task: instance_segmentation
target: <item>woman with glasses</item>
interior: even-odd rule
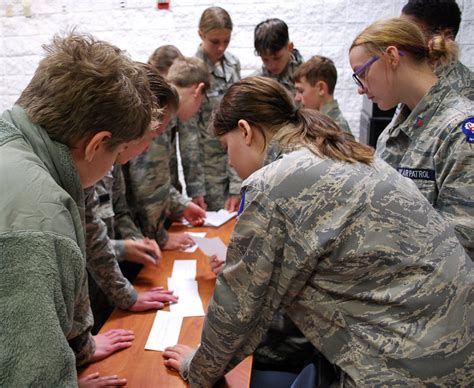
[[[326,116],[314,110],[298,109],[289,93],[274,80],[261,77],[245,78],[230,87],[213,117],[213,130],[227,150],[230,162],[244,181],[242,209],[229,245],[225,266],[219,275],[205,321],[200,345],[196,351],[180,344],[164,351],[165,364],[180,371],[182,376],[189,379],[191,387],[210,387],[222,376],[255,350],[266,333],[276,312],[282,309],[304,335],[340,372],[340,386],[468,386],[473,383],[472,354],[474,347],[470,335],[473,288],[467,268],[468,258],[448,223],[436,212],[411,181],[403,177],[374,155],[373,148],[357,142]],[[285,154],[264,167],[269,142],[278,142]]]
[[[441,35],[432,38],[428,48],[420,28],[406,18],[391,18],[374,23],[359,34],[352,44],[349,55],[359,93],[364,94],[383,110],[391,109],[401,102],[407,107],[382,133],[377,144],[377,154],[404,176],[412,179],[429,202],[454,226],[456,235],[472,259],[474,258],[474,103],[461,95],[451,88],[449,80],[436,75],[434,65],[441,66],[456,59],[457,48],[452,40],[446,41]]]

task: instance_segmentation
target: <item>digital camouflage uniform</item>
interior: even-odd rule
[[[290,61],[287,68],[285,72],[277,76],[273,75],[267,70],[265,66],[262,66],[261,69],[252,74],[252,76],[261,76],[271,78],[277,81],[287,89],[294,97],[296,94],[296,89],[294,79],[294,74],[298,66],[303,63],[303,57],[297,49],[293,49],[292,52]]]
[[[326,358],[342,370],[340,386],[419,386],[423,384],[451,386],[470,386],[474,381],[472,322],[473,280],[466,267],[469,260],[449,225],[420,194],[415,185],[377,158],[371,166],[359,163],[346,163],[319,158],[304,148],[292,152],[250,176],[241,186],[246,192],[244,209],[235,227],[227,253],[227,263],[218,277],[203,328],[201,343],[195,354],[182,363],[181,375],[189,377],[190,387],[209,387],[257,347],[277,310],[283,307],[293,322]]]
[[[348,123],[342,114],[338,104],[337,100],[333,99],[331,102],[327,103],[322,106],[321,111],[323,113],[329,117],[334,121],[335,121],[339,128],[348,133],[352,134]]]
[[[104,221],[99,217],[99,197],[94,185],[93,187],[84,190],[85,194],[86,208],[86,238],[87,260],[87,268],[90,275],[89,282],[89,290],[91,301],[91,306],[95,317],[97,318],[103,305],[101,294],[102,291],[114,305],[122,309],[127,309],[135,303],[138,297],[138,294],[130,283],[124,276],[120,268],[115,254],[115,250],[111,240],[107,234],[107,227]]]
[[[426,198],[455,228],[456,234],[470,257],[474,259],[474,144],[467,142],[461,126],[464,120],[474,115],[474,103],[458,94],[447,84],[445,79],[440,79],[409,114],[406,109],[402,109],[396,120],[383,131],[377,142],[377,154],[403,175],[412,179]]]
[[[223,208],[225,202],[230,195],[239,196],[241,181],[234,169],[229,166],[226,151],[222,146],[217,138],[208,132],[212,110],[218,105],[227,89],[234,83],[240,80],[240,61],[230,53],[226,52],[222,60],[216,65],[212,64],[199,46],[195,56],[204,61],[208,68],[211,75],[210,86],[206,93],[206,97],[201,106],[200,111],[187,122],[182,124],[179,138],[182,150],[191,150],[192,141],[199,137],[201,163],[205,181],[205,200],[210,211],[215,211]],[[183,170],[185,163],[186,153],[183,153]]]
[[[129,162],[128,167],[127,183],[143,233],[148,237],[156,240],[162,248],[168,240],[168,235],[164,224],[168,215],[182,213],[191,201],[182,195],[171,185],[170,168],[170,157],[171,153],[170,132],[177,122],[173,121],[168,126],[164,133],[154,138],[148,150]]]
[[[448,84],[456,91],[463,96],[471,100],[474,100],[474,79],[473,72],[463,64],[459,61],[454,61],[452,64],[446,65],[440,68],[436,71],[437,75],[445,79]]]

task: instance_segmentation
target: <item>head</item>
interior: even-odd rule
[[[428,40],[437,35],[442,35],[449,39],[454,40],[459,30],[461,19],[461,12],[459,7],[455,0],[409,0],[402,9],[402,16],[407,17],[418,25],[422,30]]]
[[[215,63],[221,60],[229,44],[233,27],[232,21],[227,11],[220,7],[209,7],[202,13],[199,23],[199,28],[198,32],[202,42],[201,47],[211,62]]]
[[[273,139],[285,147],[291,145],[299,145],[307,147],[318,156],[348,162],[356,162],[371,163],[373,156],[373,149],[354,141],[352,136],[344,132],[328,117],[314,110],[298,109],[295,104],[291,95],[277,81],[264,77],[248,77],[234,84],[228,89],[219,106],[214,113],[212,121],[212,131],[228,150],[229,162],[243,180],[255,171],[262,167],[266,156],[266,149],[269,142]]]
[[[448,58],[455,55],[455,47],[443,40],[444,43],[429,50],[423,33],[417,25],[405,18],[396,17],[378,21],[363,30],[354,40],[349,51],[349,59],[354,72],[353,78],[357,82],[359,94],[365,94],[378,105],[380,109],[385,110],[391,109],[400,102],[401,73],[407,75],[408,68],[432,72],[430,64],[440,58]]]
[[[148,64],[158,71],[161,76],[166,77],[169,69],[172,64],[176,58],[182,58],[183,56],[177,47],[173,45],[165,45],[157,48],[150,57],[148,61]]]
[[[153,96],[153,117],[147,130],[143,136],[128,143],[123,151],[117,156],[117,163],[123,164],[135,158],[145,151],[156,136],[162,134],[165,130],[173,113],[178,109],[179,99],[177,92],[174,87],[169,84],[154,68],[147,64],[139,63],[139,64],[146,74],[150,90]]]
[[[294,75],[295,84],[297,93],[294,99],[301,104],[304,108],[320,110],[327,100],[332,100],[337,80],[337,71],[332,60],[322,56],[314,56],[299,66]]]
[[[184,122],[190,119],[194,114],[198,112],[206,92],[210,85],[210,75],[207,66],[200,58],[184,57],[176,60],[170,68],[167,79],[177,89],[180,99],[177,114],[178,119]]]
[[[143,136],[151,121],[153,102],[145,72],[122,51],[109,43],[97,40],[93,36],[71,33],[63,37],[55,36],[51,44],[43,46],[46,52],[30,82],[16,103],[24,108],[32,121],[42,127],[51,139],[66,145],[71,149],[71,154],[83,187],[90,186],[103,177],[128,142]]]
[[[254,45],[256,54],[260,56],[265,67],[271,74],[277,76],[283,73],[286,69],[291,59],[292,50],[294,49],[294,44],[289,40],[288,25],[283,21],[276,18],[271,18],[260,23],[255,27],[254,34]]]

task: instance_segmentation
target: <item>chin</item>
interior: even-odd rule
[[[384,111],[388,111],[388,110],[392,109],[397,106],[397,103],[393,103],[389,104],[381,102],[376,102],[376,104],[380,110]]]

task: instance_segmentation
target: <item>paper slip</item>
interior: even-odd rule
[[[195,280],[196,276],[196,260],[175,260],[173,266],[172,274],[172,278],[177,279],[188,279]]]
[[[205,237],[206,236],[206,232],[184,232],[187,234],[191,236],[201,237]],[[197,246],[195,243],[193,246],[182,251],[182,252],[191,253],[195,252],[197,250]]]
[[[175,315],[184,317],[199,316],[205,316],[198,290],[198,285],[197,281],[189,279],[172,278],[168,278],[168,289],[174,291],[174,294],[179,296],[178,303],[170,304],[170,311]]]
[[[157,311],[154,322],[147,341],[145,347],[146,350],[164,351],[166,347],[177,345],[178,341],[183,319],[183,316],[178,316],[166,311]]]
[[[206,211],[206,218],[203,226],[218,227],[222,225],[231,219],[237,216],[237,212],[229,212],[226,210],[222,209],[216,212],[214,211]],[[192,226],[187,220],[183,219],[182,222],[183,225]]]
[[[210,256],[215,255],[221,260],[225,261],[226,257],[227,248],[219,237],[209,238],[203,238],[191,236],[193,240],[197,245],[204,253],[205,255]]]

